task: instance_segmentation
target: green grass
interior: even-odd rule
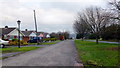
[[[85,66],[85,67],[92,66],[119,66],[120,64],[118,63],[118,59],[120,59],[120,57],[118,57],[119,55],[118,54],[118,50],[113,50],[110,48],[118,48],[118,44],[113,44],[105,43],[101,43],[97,44],[94,42],[87,41],[75,40],[76,47],[78,52],[79,57],[82,61]]]
[[[50,45],[55,44],[59,42],[60,42],[60,40],[56,40],[58,41],[50,42],[41,43],[41,45]]]
[[[39,45],[50,45],[55,44],[59,42],[60,42],[60,40],[56,40],[58,41],[50,42],[39,43]],[[37,43],[30,43],[27,45],[37,45]]]
[[[112,40],[102,40],[100,41],[105,41],[114,42],[118,42],[118,40],[114,39]]]
[[[19,52],[25,52],[33,50],[40,48],[41,47],[20,47],[22,48],[14,47],[7,47],[9,48],[4,48],[0,49],[1,51],[2,49],[2,53],[6,53]]]
[[[37,43],[28,43],[28,45],[37,45]]]
[[[113,42],[117,42],[119,41],[115,39],[107,40],[100,40],[99,38],[99,41],[104,41]],[[95,39],[84,39],[87,40],[97,40]]]

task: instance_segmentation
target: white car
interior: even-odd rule
[[[4,48],[4,46],[9,44],[9,41],[5,41],[1,39],[0,40],[0,47],[3,48]]]

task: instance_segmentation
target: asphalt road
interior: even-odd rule
[[[31,51],[25,53],[12,57],[2,60],[2,65],[5,66],[74,66],[75,62],[76,54],[76,50],[74,45],[74,41],[72,40],[65,40],[67,41],[63,41],[57,44],[47,47]]]

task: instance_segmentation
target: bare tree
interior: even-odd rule
[[[111,14],[105,10],[102,9],[97,7],[89,7],[91,8],[87,8],[83,14],[85,19],[83,20],[85,20],[87,24],[90,28],[93,33],[96,33],[96,42],[98,45],[98,41],[100,34],[101,28],[106,26],[108,23],[110,19],[109,17]]]
[[[115,15],[110,18],[116,20],[114,21],[116,25],[117,24],[116,32],[117,36],[116,37],[119,41],[120,39],[118,38],[120,37],[119,34],[120,29],[119,31],[120,27],[119,29],[120,23],[120,1],[114,0],[110,0],[112,1],[108,3],[112,6],[111,12],[112,11],[114,14]]]
[[[82,39],[83,41],[83,39],[88,32],[89,32],[89,28],[87,24],[86,23],[85,19],[83,15],[79,13],[77,18],[75,22],[73,28],[74,26],[74,31],[75,29],[76,33],[80,35]]]
[[[110,6],[111,4],[112,8],[109,10],[113,10],[111,11],[113,12],[115,16],[110,18],[116,19],[120,21],[120,1],[112,0],[108,2]],[[120,23],[119,22],[119,24],[120,24]]]

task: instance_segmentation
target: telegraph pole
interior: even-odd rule
[[[37,31],[37,26],[36,17],[36,13],[34,9],[33,12],[34,10],[34,15],[35,27],[36,31],[35,29],[36,35],[37,44],[38,46],[38,42]]]

